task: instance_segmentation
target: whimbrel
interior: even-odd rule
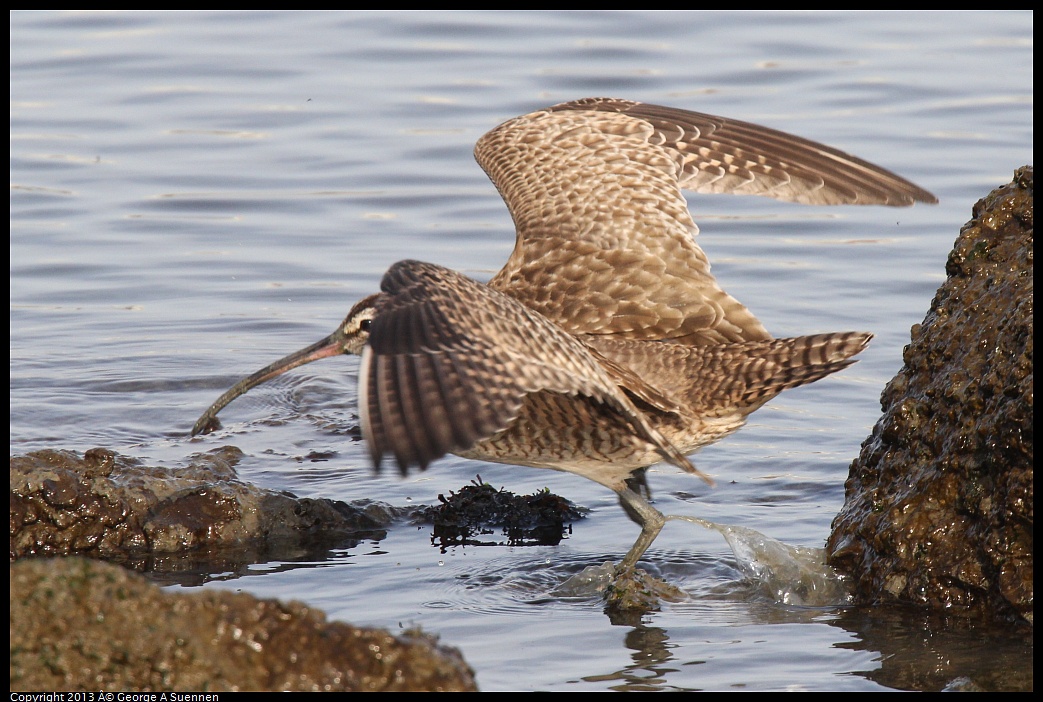
[[[474,154],[505,200],[516,227],[516,245],[505,266],[485,285],[441,266],[409,260],[393,264],[382,279],[381,291],[358,302],[333,334],[254,373],[224,393],[196,422],[192,435],[211,430],[221,409],[254,386],[305,363],[340,354],[360,354],[359,411],[361,428],[375,467],[390,453],[403,472],[449,453],[484,460],[577,473],[613,490],[642,532],[619,566],[632,569],[661,530],[666,519],[643,495],[644,469],[663,460],[709,481],[686,455],[739,429],[749,414],[785,389],[809,383],[846,367],[869,342],[871,333],[850,332],[775,339],[749,310],[717,285],[681,191],[762,195],[798,203],[906,206],[936,200],[930,193],[891,172],[827,146],[758,125],[684,110],[616,99],[590,98],[562,104],[512,119],[481,137]]]

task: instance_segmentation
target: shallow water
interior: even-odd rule
[[[329,333],[358,298],[375,290],[388,264],[405,257],[427,259],[485,279],[501,266],[513,244],[509,215],[470,153],[476,138],[505,119],[556,102],[592,95],[624,97],[746,119],[823,141],[890,168],[937,194],[939,206],[910,208],[813,208],[723,195],[689,201],[718,279],[778,336],[860,328],[877,335],[858,365],[780,397],[753,416],[747,428],[695,457],[718,487],[662,467],[650,476],[659,509],[759,531],[794,547],[821,547],[841,504],[848,465],[879,413],[878,394],[898,368],[911,325],[921,321],[944,274],[944,259],[975,201],[1032,159],[1032,13],[1024,12],[924,13],[357,12],[299,13],[12,12],[11,16],[11,451],[102,446],[162,465],[181,466],[192,453],[231,443],[245,450],[242,479],[305,496],[424,505],[476,476],[522,494],[547,487],[592,510],[557,547],[471,547],[438,552],[425,531],[402,524],[381,541],[334,553],[320,563],[259,563],[247,574],[215,574],[206,585],[305,601],[346,622],[390,628],[420,626],[462,650],[483,689],[580,689],[868,690],[939,686],[959,677],[1031,664],[1031,646],[988,633],[962,637],[916,623],[860,618],[841,608],[780,605],[751,584],[720,533],[672,521],[644,560],[648,568],[687,591],[689,599],[631,622],[610,622],[596,598],[556,596],[554,588],[585,568],[621,557],[637,534],[609,491],[567,474],[445,458],[423,475],[371,474],[363,446],[353,439],[356,361],[341,358],[301,368],[242,398],[222,413],[225,430],[190,441],[186,433],[201,411],[238,378]]]

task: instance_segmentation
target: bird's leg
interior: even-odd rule
[[[666,521],[664,515],[652,506],[650,502],[629,486],[618,491],[620,503],[630,518],[641,526],[641,532],[636,541],[621,562],[617,570],[623,572],[634,568],[639,560],[661,531]]]

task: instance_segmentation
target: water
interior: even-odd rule
[[[741,118],[826,142],[896,171],[938,195],[939,206],[907,209],[806,207],[724,196],[691,198],[691,206],[718,279],[778,336],[862,328],[878,335],[855,367],[808,387],[788,392],[754,415],[746,429],[695,457],[717,488],[663,467],[650,476],[658,508],[762,533],[796,548],[821,548],[840,505],[848,466],[879,413],[878,394],[898,368],[911,325],[921,321],[944,274],[944,260],[973,203],[1032,158],[1032,13],[968,13],[476,12],[14,12],[11,21],[11,452],[103,446],[161,465],[181,466],[192,453],[234,443],[246,452],[240,475],[262,486],[307,496],[424,504],[480,475],[521,494],[546,487],[593,511],[559,547],[466,548],[440,553],[423,532],[402,524],[383,541],[332,554],[321,563],[257,564],[247,577],[217,577],[207,585],[305,601],[341,620],[393,630],[418,625],[462,650],[483,689],[611,689],[876,690],[935,684],[1031,663],[1031,648],[982,635],[947,637],[905,622],[867,623],[842,608],[780,605],[751,584],[720,533],[672,521],[648,554],[647,565],[691,596],[632,622],[610,622],[596,598],[555,596],[555,588],[585,568],[620,558],[637,534],[609,492],[576,476],[447,458],[419,476],[371,475],[364,447],[347,435],[355,416],[355,361],[339,358],[300,369],[237,401],[221,414],[226,430],[193,441],[186,434],[199,413],[238,378],[329,333],[358,298],[375,290],[386,267],[402,257],[421,258],[486,279],[503,264],[513,244],[509,215],[470,153],[478,136],[505,119],[557,102],[592,95],[624,97]],[[895,674],[899,658],[919,675]]]

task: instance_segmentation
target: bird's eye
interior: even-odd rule
[[[359,330],[365,332],[369,332],[372,322],[372,320],[368,318],[361,320],[359,324]]]

